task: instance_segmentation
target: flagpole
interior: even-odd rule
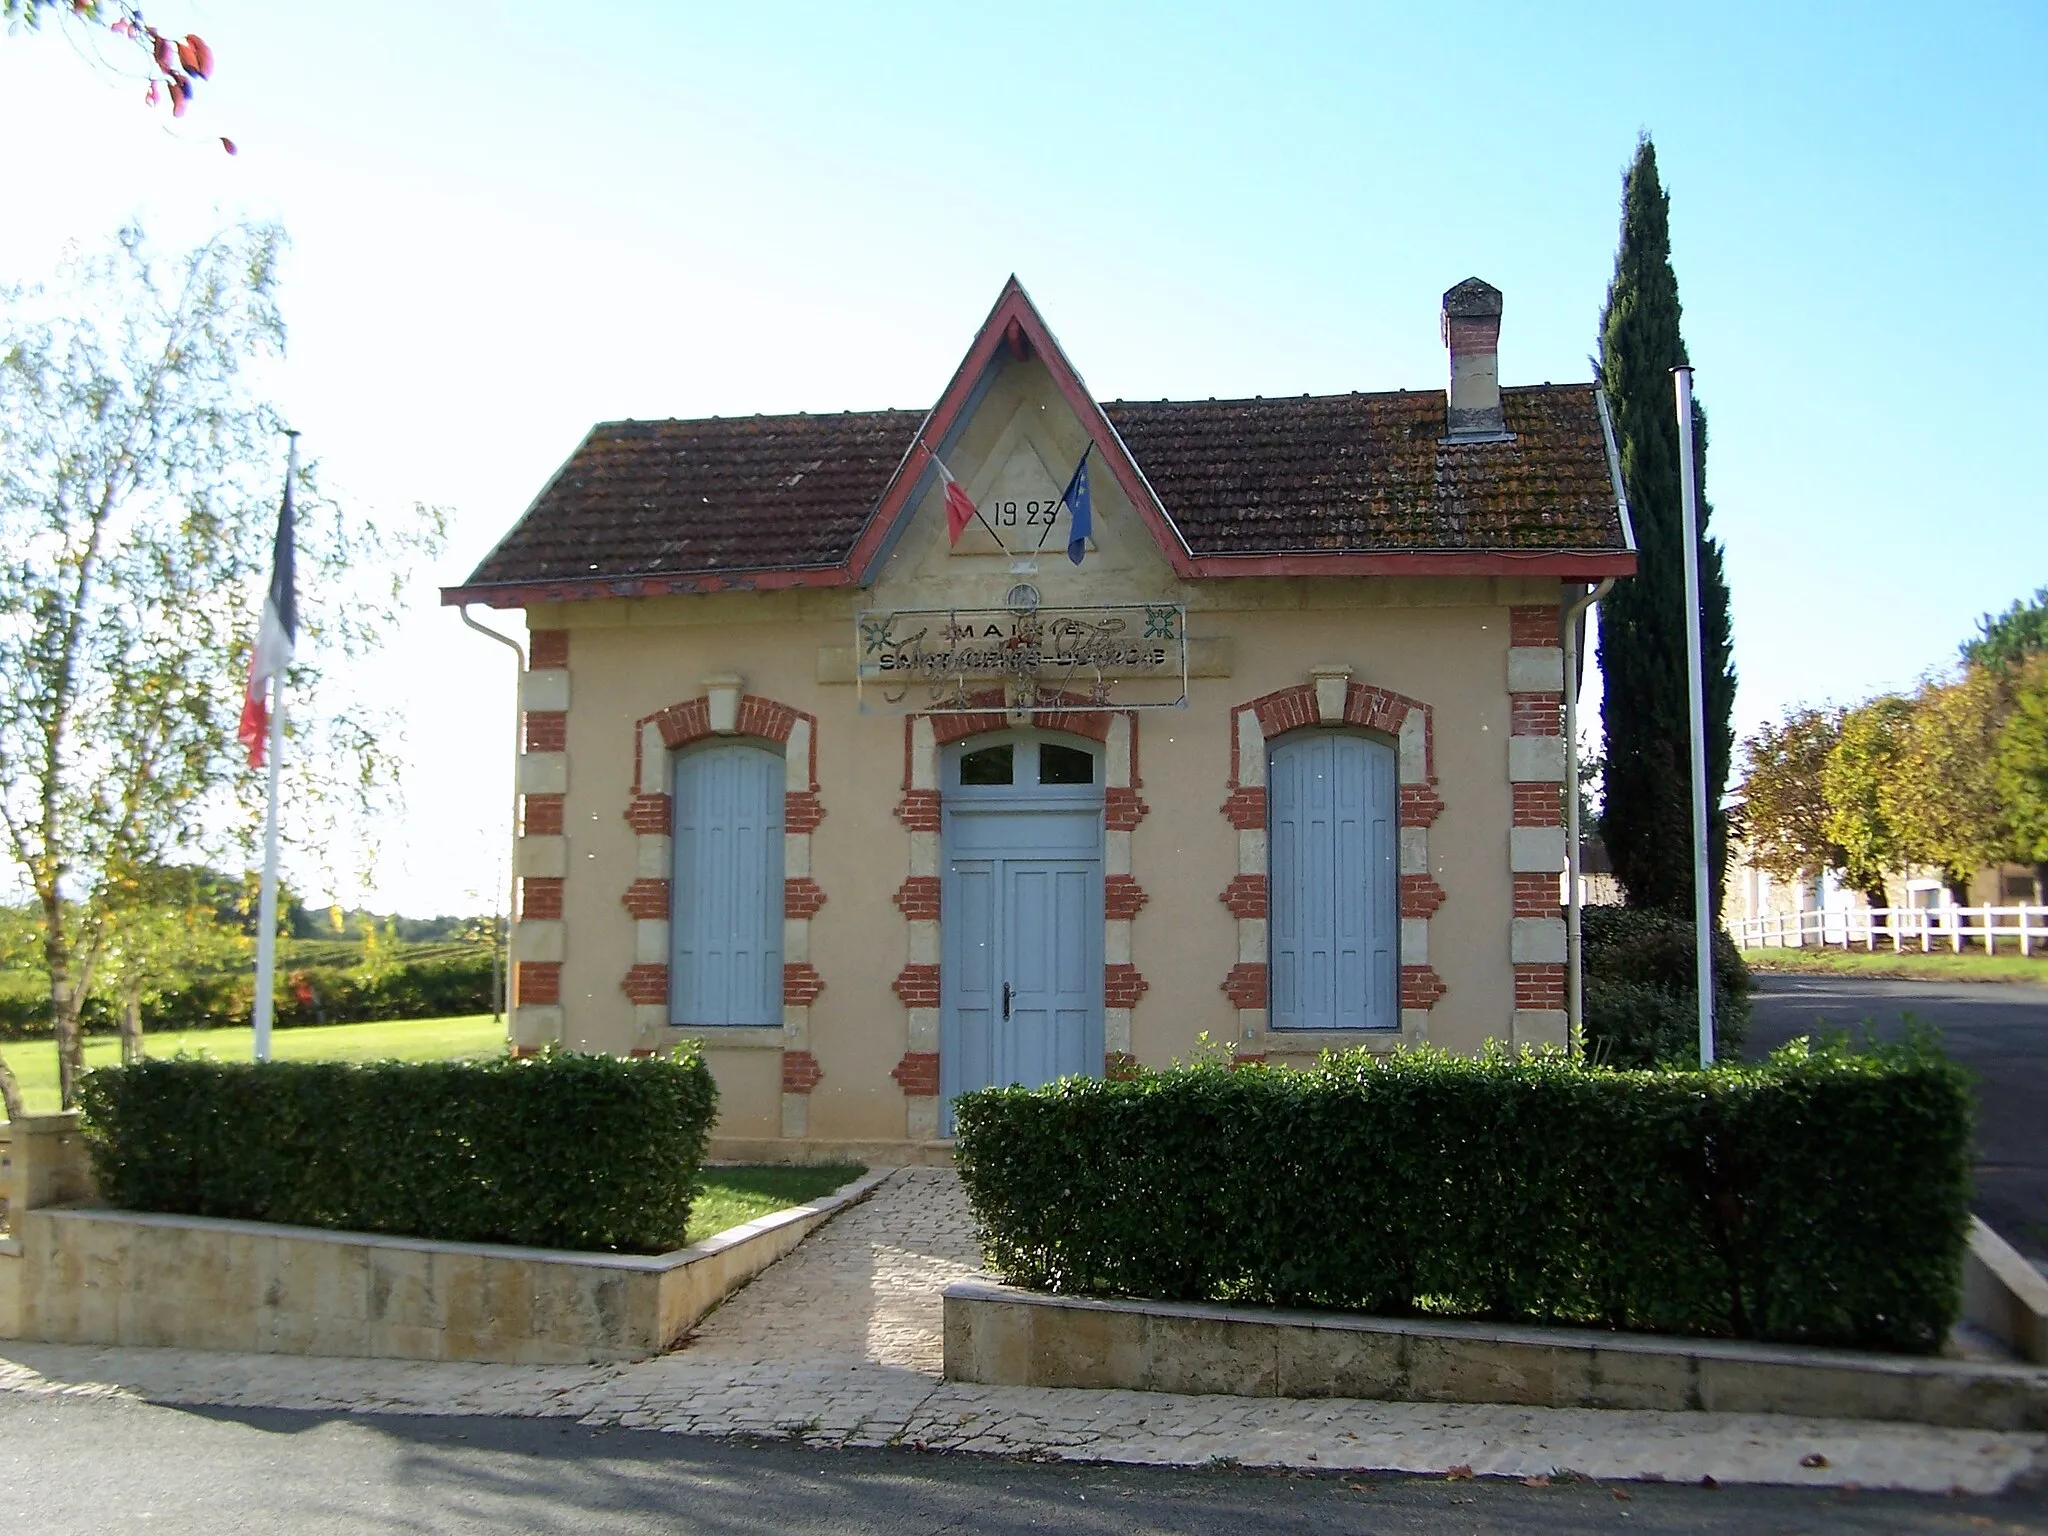
[[[1673,369],[1681,464],[1681,498],[1689,718],[1694,917],[1699,1061],[1703,1068],[1714,1063],[1711,900],[1703,689],[1697,501],[1691,366],[1682,364]]]
[[[270,1060],[273,1016],[279,851],[279,808],[282,749],[284,737],[284,675],[282,670],[270,681],[268,763],[268,788],[265,853],[260,899],[257,969],[254,1006],[253,1057],[258,1063]],[[298,432],[287,428],[288,446],[287,498],[298,466]]]

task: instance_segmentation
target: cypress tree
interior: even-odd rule
[[[1672,368],[1686,360],[1677,283],[1670,260],[1669,199],[1659,182],[1654,146],[1645,135],[1624,178],[1620,244],[1601,323],[1602,381],[1611,411],[1639,556],[1638,574],[1619,582],[1600,610],[1598,656],[1603,682],[1605,761],[1602,836],[1630,904],[1691,914],[1693,899],[1688,690],[1679,445]],[[1698,502],[1701,624],[1712,903],[1718,915],[1726,856],[1726,819],[1720,803],[1730,770],[1734,692],[1729,597],[1719,542],[1707,537],[1710,509],[1703,491],[1707,420],[1696,399],[1694,421]]]

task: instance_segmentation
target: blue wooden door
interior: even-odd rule
[[[781,1024],[782,966],[784,761],[778,754],[746,743],[722,743],[678,756],[674,782],[674,877],[672,911],[671,1019],[688,1026],[775,1026]]]
[[[1269,776],[1270,902],[1269,1024],[1275,1029],[1398,1028],[1398,788],[1395,750],[1387,744],[1347,733],[1310,731],[1284,738],[1272,753]]]
[[[1102,1058],[1102,871],[1099,812],[1038,811],[951,815],[941,908],[941,1133],[952,1134],[951,1100],[960,1093],[998,1084],[1040,1085],[1066,1075],[1100,1073]]]
[[[995,1081],[1035,1086],[1089,1070],[1086,1047],[1091,1017],[1101,998],[1101,963],[1090,964],[1096,949],[1090,930],[1101,932],[1091,893],[1099,880],[1099,865],[1080,861],[1010,859],[1003,861],[1002,981],[995,1028]]]

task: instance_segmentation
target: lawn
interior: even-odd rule
[[[1743,959],[1752,970],[1769,973],[1817,974],[1950,981],[2025,981],[2048,984],[2048,942],[2044,942],[2033,956],[2024,958],[2015,953],[1987,956],[1980,952],[1920,952],[1911,949],[1896,954],[1882,946],[1873,953],[1861,949],[1760,947],[1742,950]]]
[[[392,1021],[279,1029],[272,1034],[272,1057],[278,1060],[428,1060],[483,1057],[505,1049],[505,1023],[486,1014],[436,1019]],[[50,1113],[59,1107],[56,1051],[52,1039],[0,1043],[0,1051],[20,1082],[29,1113]],[[254,1031],[244,1027],[146,1035],[145,1051],[152,1056],[167,1057],[181,1053],[224,1060],[250,1060]],[[118,1063],[119,1039],[111,1035],[87,1037],[84,1057],[88,1068]]]
[[[702,1172],[700,1192],[692,1209],[686,1240],[692,1244],[763,1215],[817,1199],[854,1180],[868,1171],[861,1165],[765,1166],[708,1167]]]

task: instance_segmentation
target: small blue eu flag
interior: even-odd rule
[[[1067,547],[1068,558],[1077,566],[1083,562],[1087,541],[1092,535],[1092,515],[1088,465],[1088,457],[1093,448],[1091,443],[1076,468],[1061,498],[1071,512],[1070,535]]]

